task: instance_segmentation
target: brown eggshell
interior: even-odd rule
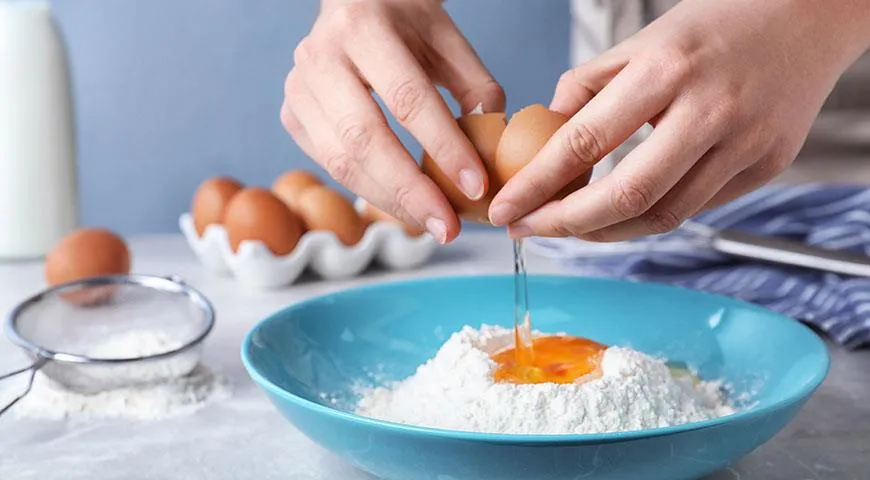
[[[314,174],[308,171],[302,170],[293,170],[285,173],[278,177],[272,184],[272,192],[282,200],[292,210],[297,211],[297,204],[299,196],[309,187],[323,185],[322,181]]]
[[[559,128],[568,121],[569,117],[557,112],[550,110],[539,104],[534,104],[524,108],[512,116],[502,135],[497,148],[494,167],[495,181],[502,186],[519,171],[528,164]],[[554,199],[560,199],[588,184],[591,173],[591,169],[569,183]]]
[[[387,222],[400,224],[406,234],[412,237],[417,237],[425,233],[425,231],[407,224],[388,214],[370,203],[367,202],[361,213],[361,217],[367,226],[376,222]]]
[[[273,254],[281,256],[291,253],[296,246],[304,230],[300,220],[278,197],[268,190],[256,187],[250,187],[241,191],[233,197],[226,209],[224,217],[224,223],[232,251],[237,252],[242,240],[254,240],[262,242]]]
[[[366,228],[366,224],[349,200],[340,193],[325,186],[316,186],[306,189],[298,199],[298,212],[309,231],[332,231],[344,245],[351,246],[357,244],[362,238]]]
[[[233,196],[243,189],[243,185],[236,180],[228,177],[214,177],[203,182],[197,189],[194,195],[191,208],[195,229],[200,237],[208,225],[217,224],[222,224],[224,212]]]
[[[46,282],[51,286],[94,277],[110,275],[125,275],[130,273],[131,259],[129,249],[122,238],[110,230],[99,228],[86,228],[74,231],[61,239],[46,256],[44,271]],[[109,299],[114,291],[113,286],[102,286],[77,289],[61,293],[62,297],[71,302],[83,306],[96,305]]]
[[[423,172],[433,180],[445,194],[456,212],[461,218],[475,222],[488,223],[488,207],[499,186],[494,184],[494,168],[497,147],[506,125],[504,113],[467,114],[456,120],[477,151],[486,170],[490,182],[485,196],[479,200],[475,201],[470,200],[448,177],[429,154],[424,152],[421,162]]]

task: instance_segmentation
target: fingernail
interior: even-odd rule
[[[446,227],[445,223],[441,220],[434,217],[430,217],[426,219],[425,223],[427,231],[434,237],[439,244],[444,244],[446,241]]]
[[[511,204],[505,203],[500,203],[493,206],[490,210],[490,221],[493,225],[498,226],[504,225],[511,221],[516,215],[516,209]]]
[[[521,223],[517,223],[508,227],[508,234],[510,238],[515,239],[531,236],[532,233],[530,228],[526,225]]]
[[[484,192],[484,187],[483,180],[478,173],[470,169],[464,169],[459,172],[459,185],[465,195],[472,200],[477,200],[483,196]]]

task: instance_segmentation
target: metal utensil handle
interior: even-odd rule
[[[822,271],[854,276],[870,277],[870,257],[856,253],[824,249],[810,246],[786,239],[753,235],[731,230],[724,230],[712,236],[710,240],[711,247],[717,251],[737,257],[770,262],[784,265],[802,267]]]
[[[43,358],[39,358],[30,365],[26,367],[1,375],[0,376],[0,381],[2,381],[26,372],[29,372],[29,376],[25,390],[12,400],[0,409],[0,417],[13,406],[27,395],[32,389],[36,373],[48,361]]]

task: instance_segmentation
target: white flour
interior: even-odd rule
[[[230,394],[229,384],[222,378],[198,363],[197,354],[190,352],[156,362],[141,364],[116,365],[108,369],[98,366],[84,366],[78,371],[100,382],[133,377],[139,382],[154,382],[150,384],[104,390],[90,395],[69,390],[41,373],[36,374],[32,391],[10,411],[20,418],[62,419],[70,416],[85,417],[118,417],[142,420],[155,420],[193,413],[211,401],[227,398]],[[151,355],[173,350],[181,345],[165,332],[145,330],[111,337],[87,350],[85,354],[94,358],[127,358]],[[20,384],[6,387],[0,394],[0,404],[5,404],[5,400],[22,389]]]
[[[479,331],[468,326],[452,335],[432,359],[422,366],[409,378],[385,387],[364,389],[357,406],[357,414],[399,423],[446,429],[492,433],[532,434],[603,433],[671,426],[728,415],[734,411],[722,397],[717,382],[701,382],[696,385],[690,377],[675,377],[663,361],[627,348],[611,347],[606,350],[602,362],[602,378],[582,384],[538,384],[520,385],[493,382],[491,374],[495,366],[489,355],[511,344],[513,332],[504,328],[483,325]]]

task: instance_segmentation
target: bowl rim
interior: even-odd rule
[[[447,440],[478,442],[490,444],[527,444],[531,445],[600,444],[667,436],[725,425],[734,422],[754,421],[773,413],[807,401],[823,383],[830,371],[830,354],[824,341],[811,329],[801,322],[766,308],[741,300],[721,295],[661,283],[598,277],[585,277],[573,275],[529,275],[530,280],[561,281],[568,279],[584,282],[604,284],[631,284],[649,288],[680,292],[684,294],[714,299],[728,306],[740,307],[768,315],[788,328],[799,329],[822,352],[822,361],[810,382],[790,397],[759,407],[753,406],[722,417],[666,427],[618,432],[574,434],[516,434],[475,432],[411,425],[367,417],[320,404],[292,393],[277,385],[260,373],[252,361],[250,351],[253,344],[253,337],[266,325],[286,317],[288,312],[301,308],[305,305],[328,299],[334,299],[345,294],[387,289],[400,285],[443,283],[458,280],[490,280],[510,278],[512,274],[492,274],[488,275],[451,275],[379,282],[344,289],[310,297],[277,310],[253,326],[244,337],[240,352],[243,365],[256,384],[270,394],[281,398],[305,410],[357,425],[380,429],[397,434],[416,434]]]

